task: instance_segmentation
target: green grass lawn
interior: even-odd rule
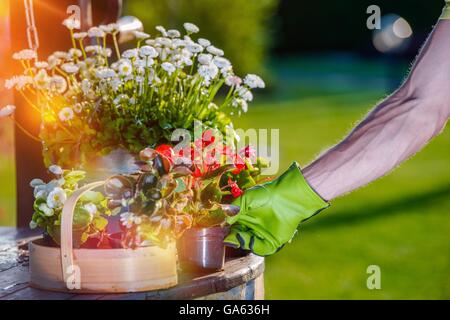
[[[415,157],[397,169],[394,173],[332,203],[332,207],[301,226],[299,234],[290,245],[266,260],[266,298],[274,299],[450,299],[450,171],[448,165],[450,157],[450,131],[447,130]],[[239,128],[280,128],[281,168],[287,168],[291,161],[296,160],[305,165],[324,149],[341,139],[377,100],[384,96],[380,90],[305,97],[278,102],[260,102],[235,124]],[[369,265],[378,265],[381,269],[381,290],[369,290],[366,285],[367,275],[366,270]],[[258,102],[265,98],[259,97]]]

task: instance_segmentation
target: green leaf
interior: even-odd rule
[[[202,203],[205,208],[212,208],[215,204],[220,203],[222,197],[222,193],[217,182],[211,182],[201,191],[200,198]]]
[[[81,239],[80,240],[81,244],[87,241],[89,237],[89,234],[87,232],[83,232],[81,236]]]
[[[84,179],[85,179],[86,175],[87,174],[83,171],[66,171],[68,172],[64,174],[65,184],[68,186],[72,186]]]
[[[208,213],[208,214],[201,217],[197,219],[196,224],[196,226],[201,227],[211,227],[215,226],[220,225],[225,222],[226,217],[225,213],[222,210],[218,209],[220,210],[215,210]]]
[[[87,202],[96,204],[100,204],[105,198],[101,192],[91,191],[87,191],[81,198],[80,200],[83,202]]]
[[[228,164],[223,166],[222,166],[217,169],[206,174],[202,177],[203,180],[207,180],[215,178],[220,176],[225,172],[233,170],[236,167],[232,164]]]
[[[92,223],[97,230],[104,230],[106,227],[108,223],[108,220],[105,218],[101,216],[96,216],[92,221]]]
[[[91,216],[89,212],[82,207],[78,206],[75,209],[74,213],[73,222],[73,228],[75,229],[79,229],[87,227],[91,222],[92,217]]]

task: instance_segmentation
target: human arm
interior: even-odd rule
[[[224,241],[233,246],[251,250],[256,254],[265,255],[273,254],[292,238],[299,223],[309,218],[328,206],[326,202],[362,186],[388,173],[402,162],[419,151],[444,128],[450,114],[450,19],[450,9],[446,8],[443,14],[418,56],[409,75],[400,88],[374,108],[352,131],[343,141],[330,149],[302,170],[295,165],[273,182],[248,191],[235,202],[242,208],[240,214],[228,220],[233,225],[231,234]],[[308,204],[308,208],[301,208],[303,204]],[[285,179],[287,174],[293,179]]]
[[[374,108],[358,126],[341,142],[327,151],[303,170],[304,176],[314,190],[325,199],[330,200],[356,189],[388,173],[401,163],[422,149],[430,140],[441,132],[447,122],[450,112],[450,20],[441,19],[429,37],[416,60],[408,77],[400,88]]]

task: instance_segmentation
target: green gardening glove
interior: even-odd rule
[[[232,226],[230,234],[225,238],[224,243],[232,247],[250,250],[257,255],[264,256],[270,255],[278,251],[285,244],[290,241],[295,234],[299,223],[311,217],[330,205],[312,190],[304,178],[297,163],[295,161],[286,172],[273,181],[251,188],[232,203],[241,207],[238,215],[227,218],[227,222]]]

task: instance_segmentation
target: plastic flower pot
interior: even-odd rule
[[[193,228],[187,229],[183,235],[178,241],[178,256],[182,269],[186,270],[202,272],[217,271],[222,270],[224,266],[225,256],[225,247],[223,241],[230,231],[229,227],[207,227],[205,228]]]

